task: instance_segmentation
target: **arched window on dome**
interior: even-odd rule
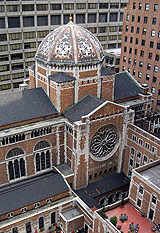
[[[34,150],[35,156],[35,162],[36,172],[42,171],[43,170],[50,169],[51,165],[51,148],[50,144],[46,141],[41,141],[37,143]]]
[[[12,149],[8,152],[6,157],[8,165],[8,168],[9,180],[12,180],[23,177],[24,176],[26,176],[25,161],[24,157],[23,159],[24,151],[20,148],[14,148]]]

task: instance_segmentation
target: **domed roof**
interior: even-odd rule
[[[56,29],[46,36],[39,46],[39,47],[36,54],[36,58],[43,61],[47,63],[56,64],[69,64],[73,65],[76,64],[93,63],[97,63],[103,60],[104,56],[103,49],[100,43],[96,37],[90,32],[82,27],[79,26],[70,21],[69,23],[60,27]]]

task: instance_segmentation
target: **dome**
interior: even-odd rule
[[[79,64],[94,63],[98,63],[102,61],[104,57],[103,49],[102,46],[97,38],[90,32],[82,27],[79,26],[70,21],[69,23],[60,27],[56,29],[46,36],[39,46],[39,47],[36,54],[36,59],[42,61],[46,63],[55,64],[61,64],[72,65]]]

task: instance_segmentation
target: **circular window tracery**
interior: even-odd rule
[[[97,131],[96,131],[91,140],[90,147],[90,151],[93,156],[93,158],[100,160],[102,160],[111,157],[117,149],[119,145],[119,141],[120,135],[119,130],[117,126],[112,124],[110,124],[102,127]]]

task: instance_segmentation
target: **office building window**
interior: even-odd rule
[[[149,81],[150,77],[150,75],[148,74],[146,74],[146,80]]]
[[[134,27],[132,25],[131,27],[131,33],[135,32],[134,31]]]
[[[133,69],[132,75],[135,75],[135,70]]]
[[[158,11],[158,4],[154,4],[154,11]]]
[[[146,30],[147,32],[146,28],[143,28],[142,34],[145,35],[146,35]]]
[[[32,4],[33,5],[29,4],[25,4],[27,5],[22,5],[22,11],[34,11],[34,5]]]
[[[63,5],[63,9],[66,10],[73,10],[74,8],[74,3],[64,3]]]
[[[140,22],[140,16],[138,16],[137,22]]]
[[[48,5],[46,4],[37,4],[36,6],[36,10],[39,11],[43,11],[48,10]]]
[[[151,89],[151,93],[154,94],[155,94],[156,89],[154,88],[156,87],[152,87]]]
[[[134,59],[133,65],[136,65],[136,59]]]
[[[125,36],[125,42],[127,42],[127,38],[129,37]]]
[[[151,70],[151,64],[149,62],[147,65],[147,69],[150,70]]]
[[[77,14],[76,17],[76,23],[85,23],[85,14]]]
[[[144,19],[144,23],[147,23],[148,21],[148,17],[145,16]]]
[[[96,23],[96,16],[98,15],[94,14],[88,14],[88,23]]]
[[[157,79],[157,77],[155,76],[153,76],[153,83],[156,83]]]
[[[138,44],[138,38],[136,38],[136,44]]]
[[[138,72],[138,77],[141,78],[142,78],[142,72]]]
[[[20,17],[8,17],[8,27],[11,28],[19,28],[20,26]]]
[[[117,22],[118,18],[118,13],[110,13],[109,23],[110,22]]]
[[[120,13],[120,20],[122,23],[123,19],[123,13]]]
[[[86,9],[86,4],[84,3],[77,3],[76,5],[76,9]]]
[[[61,10],[61,4],[51,4],[50,6],[51,10]]]
[[[151,36],[154,37],[155,35],[155,30],[151,30]]]
[[[148,58],[151,59],[152,59],[152,53],[149,53]]]
[[[147,2],[145,5],[145,10],[148,11],[149,11],[149,4]]]
[[[150,41],[150,48],[153,48],[154,46],[154,42],[152,41]]]
[[[23,27],[33,27],[34,25],[34,16],[27,16],[23,17]]]
[[[126,25],[126,29],[125,29],[127,33],[128,31],[128,25]]]
[[[129,21],[129,14],[127,14],[126,17],[126,21]]]
[[[134,54],[135,55],[137,55],[137,49],[135,49]]]
[[[134,2],[133,5],[133,9],[136,9],[136,2]]]
[[[156,54],[155,59],[157,61],[159,61],[159,54]]]
[[[7,12],[18,12],[20,9],[19,5],[8,5],[7,8]]]
[[[133,37],[130,37],[130,43],[133,43]]]
[[[141,45],[144,46],[145,46],[145,40],[142,40]]]
[[[140,61],[139,63],[139,67],[143,67],[143,61]]]
[[[37,16],[37,26],[47,26],[48,24],[48,16]]]
[[[153,18],[152,23],[154,25],[156,25],[157,19],[158,18]]]
[[[139,3],[139,10],[143,9],[142,8],[142,3]]]
[[[108,9],[108,5],[110,4],[106,3],[99,3],[99,9]]]
[[[0,26],[1,30],[3,28],[5,28],[5,18],[0,18]]]
[[[132,51],[132,48],[129,48],[129,52],[131,55]]]
[[[125,45],[124,47],[124,52],[128,51],[127,50],[127,47]]]
[[[97,9],[98,8],[98,4],[96,3],[88,3],[88,9]]]
[[[139,34],[139,27],[137,27],[136,33]]]
[[[61,25],[61,15],[51,15],[51,25]]]
[[[99,13],[99,22],[107,22],[107,13]]]
[[[130,65],[131,61],[131,58],[128,58],[128,62]]]
[[[135,19],[135,15],[132,15],[132,21],[133,23]]]
[[[110,3],[110,8],[113,9],[118,9],[119,7],[119,3]]]
[[[144,51],[142,49],[140,52],[140,56],[144,57],[142,56],[144,56]]]
[[[155,65],[154,68],[154,72],[158,72],[158,66]]]

